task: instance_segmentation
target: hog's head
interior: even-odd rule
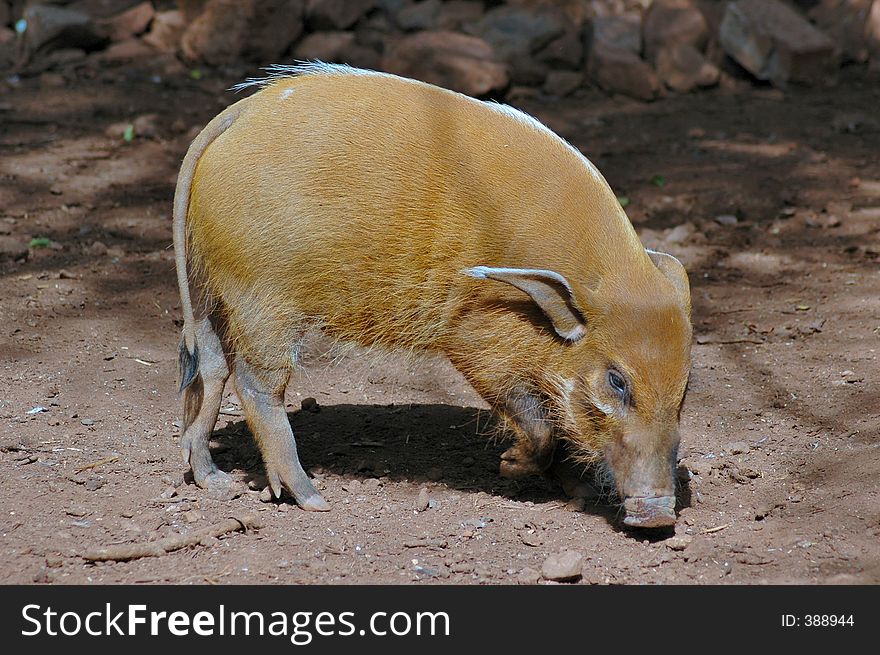
[[[675,471],[679,441],[679,415],[689,376],[692,330],[690,320],[690,295],[687,274],[680,261],[669,255],[648,250],[624,276],[606,276],[588,289],[552,270],[478,267],[468,271],[472,276],[506,282],[527,293],[546,315],[562,342],[551,371],[546,372],[552,390],[549,395],[554,433],[569,442],[579,460],[596,464],[612,479],[614,487],[625,508],[625,525],[641,527],[661,527],[675,524]]]

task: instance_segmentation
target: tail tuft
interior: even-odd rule
[[[181,340],[179,351],[180,392],[187,388],[197,377],[199,370],[199,355],[198,346],[194,343],[192,353],[190,353],[184,340]]]

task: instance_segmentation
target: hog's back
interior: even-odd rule
[[[598,276],[618,265],[644,266],[646,258],[635,234],[604,179],[572,148],[524,116],[431,86],[385,75],[332,73],[283,78],[248,99],[239,119],[205,151],[196,169],[188,218],[189,242],[193,259],[214,296],[222,300],[234,315],[290,324],[317,321],[328,333],[360,344],[437,348],[453,320],[487,287],[462,274],[462,269],[478,265],[549,268],[566,276],[577,290],[584,275]],[[492,285],[491,294],[518,294]]]

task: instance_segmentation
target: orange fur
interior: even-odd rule
[[[677,439],[678,412],[688,376],[691,327],[685,273],[662,273],[647,254],[607,182],[576,150],[526,116],[436,87],[388,75],[322,65],[301,75],[274,79],[255,95],[235,105],[236,120],[205,147],[195,166],[186,221],[191,259],[208,295],[225,316],[227,346],[257,366],[272,370],[290,366],[290,348],[308,328],[316,326],[332,337],[364,346],[444,352],[487,401],[500,409],[513,389],[527,389],[540,399],[558,435],[574,443],[585,460],[601,457],[630,434],[642,434],[649,444],[625,451],[643,454]],[[476,266],[549,269],[565,277],[587,326],[586,335],[574,343],[563,342],[527,295],[508,285],[467,276],[461,271]],[[596,410],[596,402],[614,404],[604,383],[609,365],[617,367],[632,379],[634,406],[609,415]],[[624,458],[611,463],[617,478],[629,476]]]

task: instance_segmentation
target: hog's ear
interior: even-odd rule
[[[576,306],[571,288],[565,277],[551,270],[535,269],[501,268],[479,266],[464,270],[467,275],[481,279],[491,279],[507,283],[528,294],[550,320],[559,336],[569,341],[576,341],[583,337],[586,332],[586,324],[583,316]]]
[[[689,283],[687,272],[681,262],[675,257],[671,255],[657,251],[646,249],[647,253],[655,265],[659,270],[673,285],[678,292],[683,305],[689,314],[690,313],[691,305]]]

